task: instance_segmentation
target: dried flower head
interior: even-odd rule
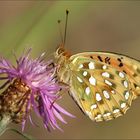
[[[25,123],[28,117],[29,117],[31,122],[32,122],[30,114],[30,110],[33,108],[36,113],[40,116],[42,117],[44,124],[45,127],[49,129],[50,125],[53,129],[57,128],[61,130],[62,129],[58,126],[57,119],[58,119],[64,123],[66,123],[66,121],[62,118],[61,114],[64,114],[68,116],[73,117],[73,115],[72,115],[66,111],[55,102],[60,97],[58,93],[58,92],[66,87],[59,83],[55,74],[56,72],[56,66],[52,65],[53,63],[49,60],[46,64],[44,61],[44,54],[43,54],[39,57],[35,59],[31,59],[29,58],[31,49],[25,52],[18,60],[16,57],[16,66],[12,65],[10,62],[3,58],[0,59],[0,80],[6,80],[2,86],[0,88],[1,89],[5,88],[4,93],[3,91],[0,95],[0,116],[3,117],[3,114],[6,115],[10,116],[12,122],[18,123],[22,123],[22,129],[24,129]]]

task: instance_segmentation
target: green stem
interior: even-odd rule
[[[0,121],[0,136],[4,133],[7,127],[7,126],[11,121],[11,117],[8,115],[3,115]]]

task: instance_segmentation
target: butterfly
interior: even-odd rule
[[[66,51],[63,42],[58,48],[55,53],[55,60],[58,65],[57,73],[59,80],[69,85],[69,90],[70,94],[75,101],[83,112],[92,120],[97,122],[102,121],[106,121],[111,120],[120,116],[124,115],[131,105],[132,101],[136,99],[140,93],[140,63],[139,61],[127,56],[115,53],[103,52],[88,52],[80,53],[73,55]]]

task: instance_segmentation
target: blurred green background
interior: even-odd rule
[[[140,59],[140,1],[0,1],[0,54],[13,60],[12,53],[13,49],[19,57],[20,54],[25,48],[32,47],[33,51],[32,56],[34,57],[45,51],[49,54],[53,53],[60,42],[59,27],[58,29],[57,19],[62,19],[62,28],[65,22],[65,10],[68,9],[70,10],[68,25],[68,32],[66,46],[73,54],[86,51],[108,51],[121,53],[135,58]],[[61,101],[61,105],[70,112],[76,116],[76,119],[65,117],[68,122],[67,125],[60,124],[64,131],[62,134],[58,129],[50,133],[45,130],[40,119],[33,114],[34,121],[40,125],[40,127],[34,127],[28,122],[26,126],[25,132],[32,135],[38,139],[126,139],[131,138],[136,139],[140,139],[140,98],[134,101],[130,110],[127,111],[126,115],[112,121],[97,123],[93,122],[81,112],[69,95],[66,93]],[[19,136],[12,132],[6,132],[0,139],[23,139]],[[16,125],[12,124],[12,126],[20,130],[20,125]]]

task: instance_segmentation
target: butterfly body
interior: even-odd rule
[[[131,105],[132,101],[137,98],[140,93],[140,62],[132,58],[122,55],[113,53],[97,52],[90,52],[80,53],[75,55],[71,55],[65,51],[62,45],[57,50],[55,56],[58,66],[59,64],[58,71],[58,75],[61,81],[69,85],[70,87],[70,94],[78,105],[87,116],[92,120],[97,121],[95,122],[111,120],[120,116],[124,115]]]

